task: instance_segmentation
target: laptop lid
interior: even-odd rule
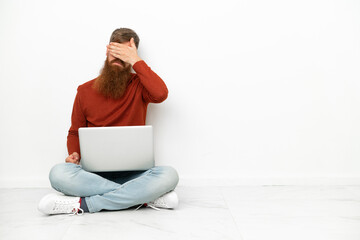
[[[152,126],[133,126],[111,127],[91,127],[79,128],[79,135],[81,158],[80,162],[84,170],[92,172],[125,171],[148,170],[154,166],[153,137],[153,131]]]

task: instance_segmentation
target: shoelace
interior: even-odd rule
[[[168,207],[166,203],[165,202],[163,197],[161,197],[157,199],[152,203],[149,203],[148,205],[153,208],[155,209],[159,209],[154,206],[155,205],[159,207],[167,208]]]
[[[153,205],[154,204],[149,203],[145,203],[143,204],[142,204],[135,209],[134,211],[136,211],[141,208],[141,207],[145,205],[147,207],[149,207],[155,210],[160,211],[162,210],[158,208]]]
[[[80,216],[84,214],[84,210],[80,208],[74,208],[71,214],[68,215],[80,215]],[[80,210],[81,213],[79,213]]]
[[[146,205],[146,206],[158,211],[160,211],[159,207],[167,208],[168,207],[165,202],[163,197],[161,197],[157,199],[152,203],[148,203],[142,204],[134,210],[136,211],[144,205]],[[155,205],[158,206],[158,207],[155,207]]]
[[[156,207],[151,204],[147,204],[147,206],[155,210],[160,211],[160,209]]]

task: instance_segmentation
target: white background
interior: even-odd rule
[[[25,186],[48,186],[48,172],[53,165],[63,161],[67,155],[66,140],[72,108],[77,86],[96,77],[105,59],[106,45],[113,30],[119,27],[133,28],[140,36],[139,54],[166,83],[169,89],[169,97],[164,103],[149,106],[147,124],[152,124],[155,130],[156,160],[158,165],[171,165],[178,170],[182,183],[193,184],[197,182],[239,184],[315,184],[319,183],[342,184],[359,184],[360,168],[360,69],[360,2],[355,0],[316,0],[294,1],[279,0],[167,1],[49,1],[45,0],[21,1],[0,0],[0,187]]]

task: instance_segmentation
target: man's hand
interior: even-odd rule
[[[80,155],[76,152],[74,152],[68,156],[65,160],[65,162],[69,163],[73,163],[79,165],[80,163]]]
[[[110,43],[107,47],[109,53],[116,58],[118,58],[124,61],[133,65],[138,61],[143,60],[138,56],[137,51],[137,49],[133,38],[131,38],[130,43],[130,44],[111,42]]]

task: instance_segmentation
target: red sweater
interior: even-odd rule
[[[115,100],[107,98],[96,91],[92,86],[94,83],[95,79],[87,82],[79,86],[77,90],[77,94],[74,102],[71,120],[71,126],[68,133],[67,140],[67,146],[69,155],[74,152],[80,153],[79,139],[78,134],[78,128],[83,127],[123,126],[145,125],[148,102],[159,103],[165,100],[168,94],[168,90],[162,79],[154,72],[148,66],[144,61],[139,61],[132,66],[136,74],[132,74],[129,84],[123,96],[119,99]]]

